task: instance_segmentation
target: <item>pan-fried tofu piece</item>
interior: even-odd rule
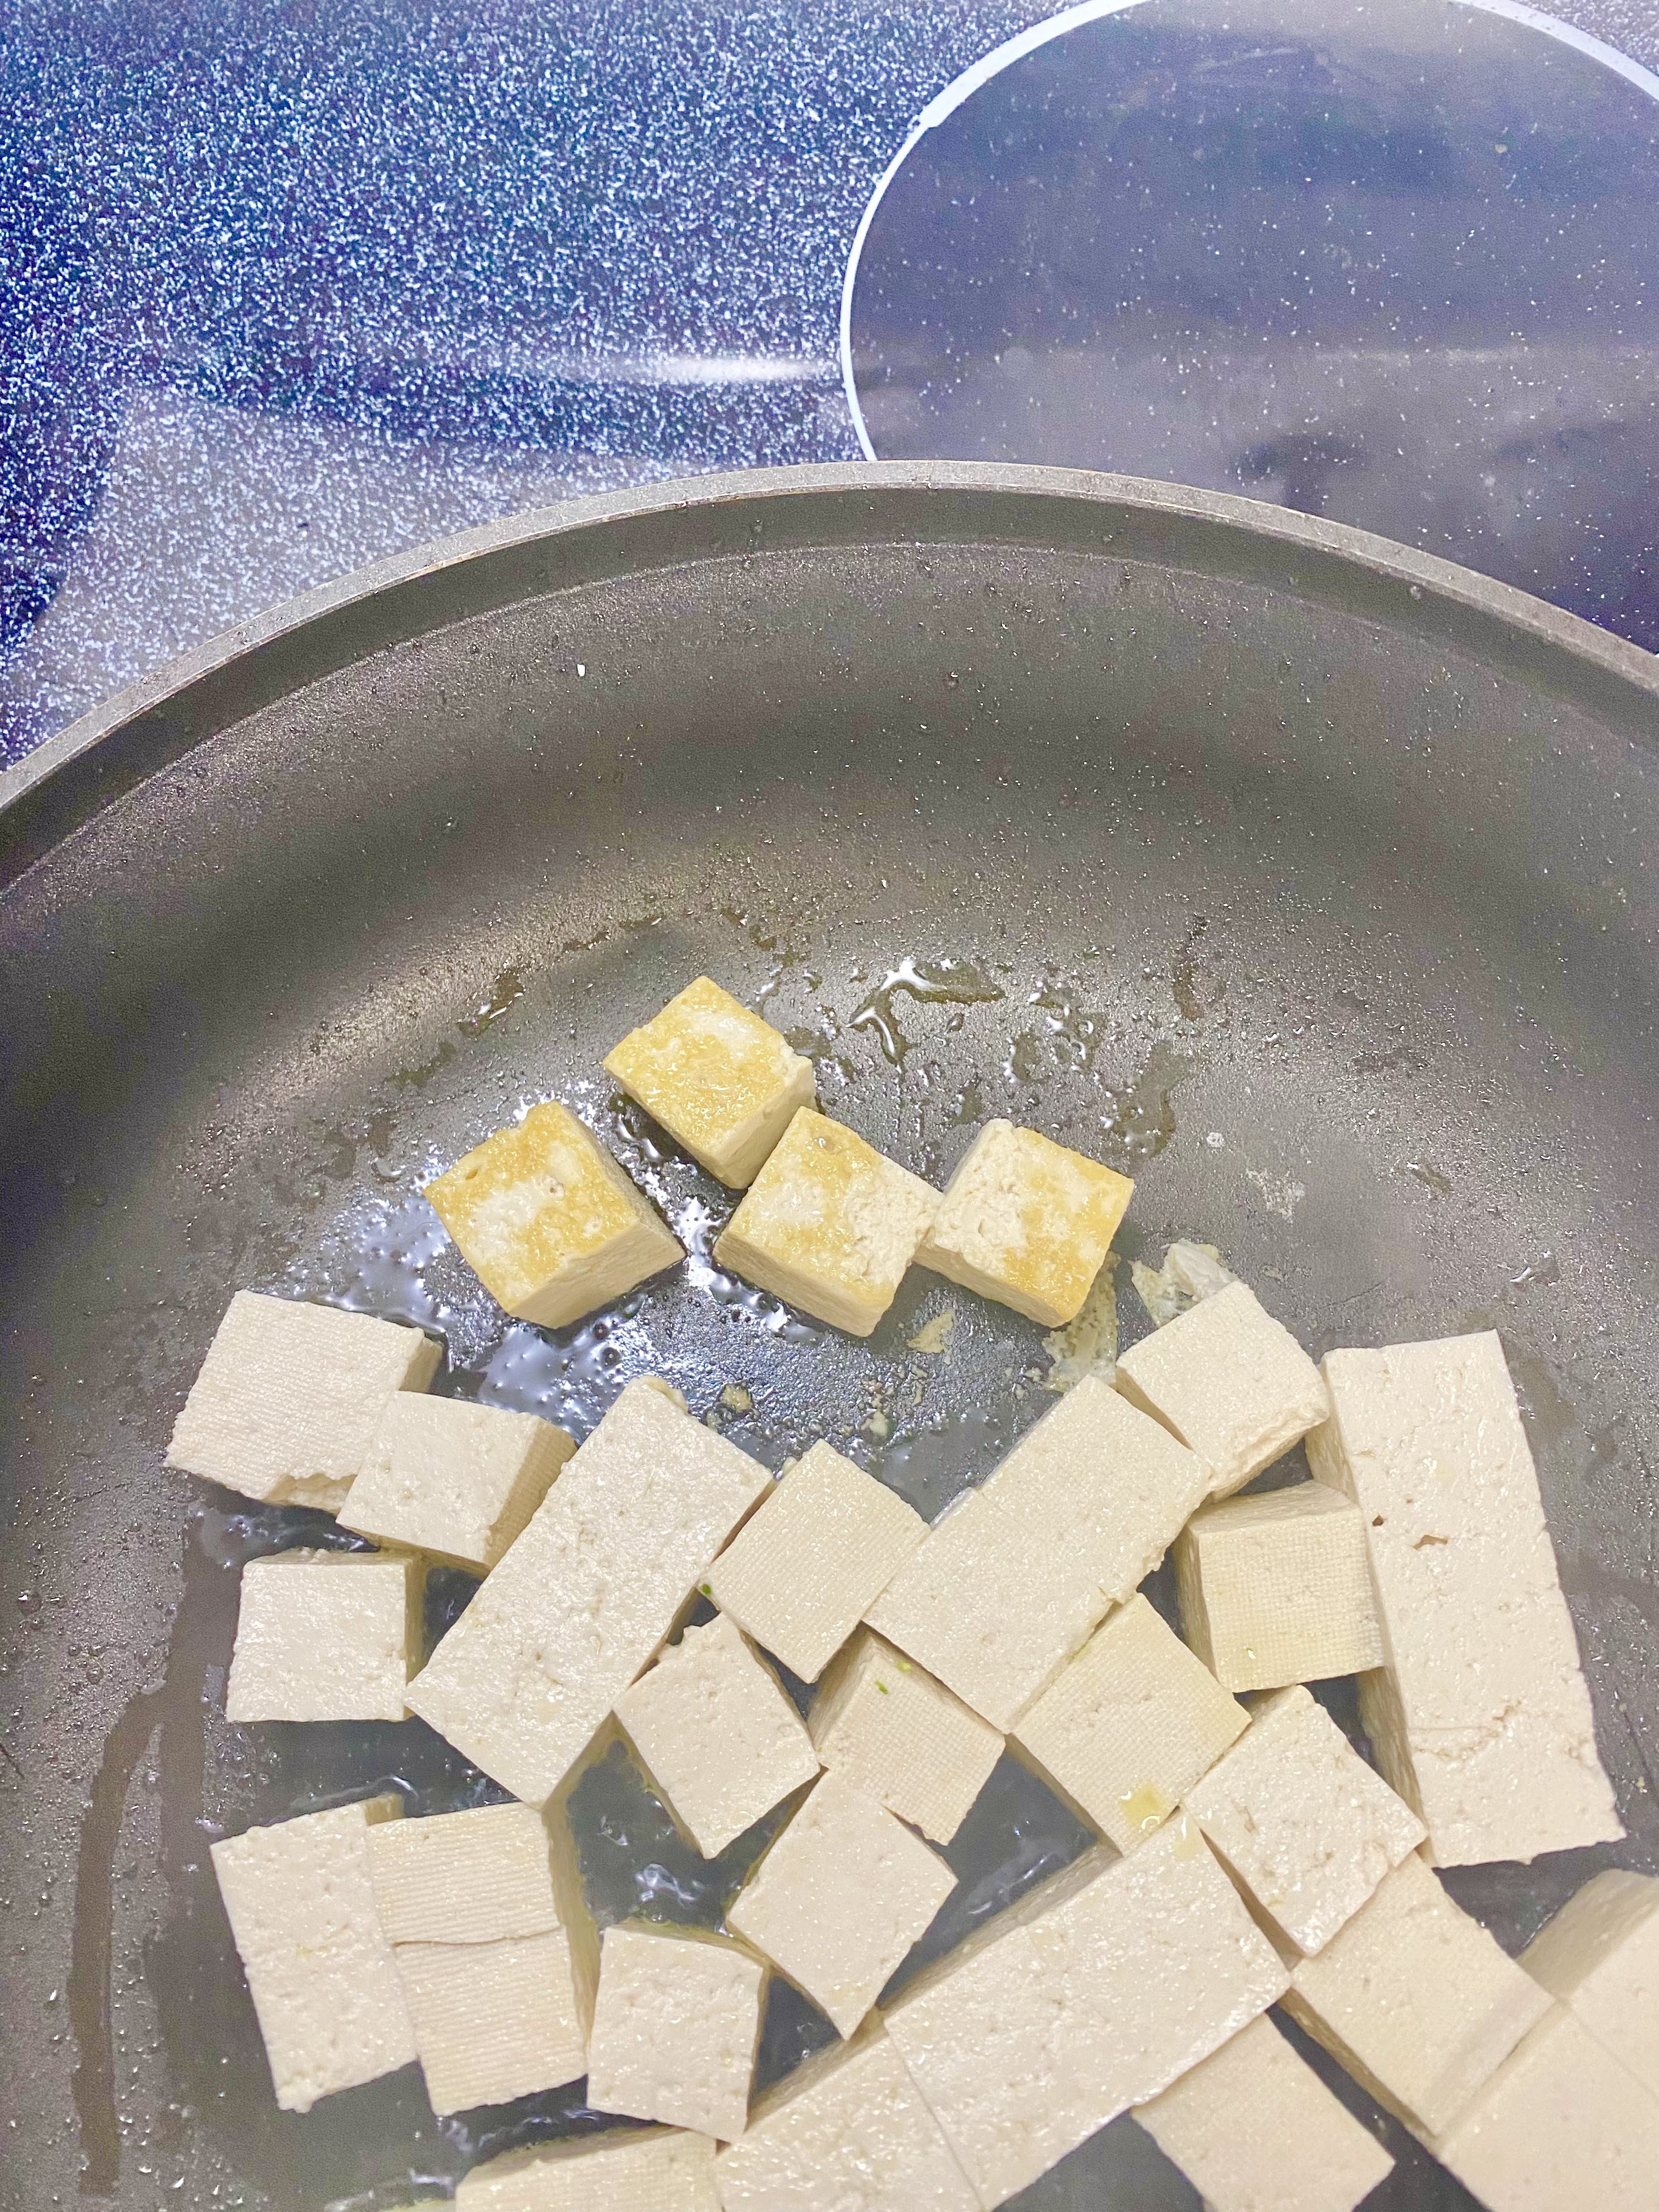
[[[596,2110],[690,2128],[726,2142],[735,2141],[744,2134],[767,1978],[764,1965],[742,1945],[706,1931],[626,1922],[606,1929],[602,1939],[599,1988],[589,2045],[586,2102]]]
[[[1534,2027],[1447,2133],[1425,2139],[1435,2154],[1489,2212],[1651,2212],[1659,2191],[1659,2102],[1588,2031],[1569,2008],[1557,2006]]]
[[[1448,2129],[1551,2002],[1547,1994],[1508,1957],[1484,1929],[1455,1905],[1420,1857],[1412,1853],[1384,1878],[1368,1903],[1314,1956],[1297,1965],[1285,2003],[1291,2014],[1382,2104],[1410,2124],[1432,2135]]]
[[[952,1870],[895,1816],[832,1773],[824,1774],[776,1838],[750,1881],[726,1911],[727,1926],[750,1944],[826,2013],[842,2038],[850,2037],[957,1884]]]
[[[725,2212],[980,2212],[978,2200],[892,2043],[877,2020],[867,2024],[850,2044],[836,2045],[806,2060],[754,2105],[745,2136],[716,2156],[716,2185]]]
[[[721,2212],[714,2185],[715,2142],[707,2136],[677,2129],[607,2130],[510,2151],[475,2167],[460,2179],[454,2197],[455,2212]]]
[[[1183,1632],[1196,1652],[1229,1688],[1240,1691],[1268,1689],[1362,1672],[1380,1664],[1383,1647],[1371,1589],[1362,1517],[1352,1504],[1321,1483],[1307,1482],[1210,1504],[1195,1515],[1176,1542],[1175,1560]]]
[[[529,1521],[575,1445],[563,1430],[533,1415],[461,1401],[404,1394],[390,1401],[368,1449],[362,1469],[337,1513],[341,1525],[385,1543],[404,1547],[447,1565],[482,1575],[492,1568]]]
[[[1314,1474],[1356,1502],[1361,1512],[1382,1632],[1382,1660],[1360,1683],[1360,1713],[1385,1777],[1425,1819],[1433,1860],[1443,1866],[1519,1859],[1621,1837],[1613,1792],[1598,1756],[1591,1705],[1545,1517],[1538,1480],[1498,1336],[1487,1333],[1376,1351],[1334,1351],[1324,1362],[1334,1415],[1308,1442]]]
[[[1227,1497],[1271,1464],[1328,1415],[1328,1405],[1319,1370],[1289,1330],[1267,1312],[1247,1285],[1237,1280],[1197,1303],[1119,1357],[1116,1385],[1135,1405],[1160,1419],[1210,1466],[1213,1495]]]
[[[916,1256],[920,1263],[1050,1329],[1071,1322],[1079,1313],[1133,1195],[1133,1181],[1030,1129],[994,1119],[978,1133],[944,1192],[935,1219]]]
[[[1117,1609],[1014,1725],[1014,1747],[1080,1815],[1127,1855],[1156,1830],[1247,1727],[1249,1716],[1165,1624],[1146,1599],[1138,1594]]]
[[[455,1244],[489,1293],[509,1313],[538,1326],[558,1328],[601,1308],[648,1278],[674,1266],[685,1255],[680,1244],[625,1173],[575,1115],[560,1103],[534,1106],[519,1123],[495,1133],[427,1186],[425,1194]]]
[[[771,1483],[767,1470],[690,1415],[661,1382],[646,1377],[629,1385],[567,1466],[526,1526],[408,1689],[407,1705],[511,1793],[534,1805],[544,1802],[671,1630],[715,1553]]]
[[[783,1474],[770,1495],[713,1565],[708,1579],[714,1601],[803,1681],[814,1682],[897,1570],[927,1535],[927,1523],[905,1501],[823,1442],[817,1442]]]
[[[1595,1877],[1574,1895],[1522,1954],[1520,1963],[1541,1985],[1573,2010],[1592,2035],[1626,2066],[1654,2096],[1659,2097],[1659,1880],[1632,1872],[1611,1869]]]
[[[261,1502],[297,1504],[334,1510],[358,1474],[383,1410],[397,1392],[426,1390],[441,1359],[441,1348],[416,1329],[357,1313],[244,1291],[234,1295],[173,1427],[167,1466],[215,1481]]]
[[[1264,2014],[1155,2099],[1135,2111],[1134,2118],[1202,2197],[1209,2212],[1352,2212],[1391,2172],[1394,2160],[1332,2093]]]
[[[714,1261],[792,1304],[854,1335],[868,1336],[887,1310],[938,1208],[938,1194],[925,1182],[876,1151],[852,1131],[809,1108],[801,1108],[768,1158],[714,1246]]]
[[[1317,1954],[1370,1899],[1386,1875],[1424,1840],[1425,1830],[1414,1813],[1356,1753],[1339,1727],[1304,1687],[1291,1687],[1257,1703],[1249,1730],[1186,1795],[1186,1807],[1234,1875],[1290,1945],[1304,1954]]]
[[[951,1841],[1002,1754],[1004,1737],[918,1665],[867,1629],[860,1631],[831,1663],[808,1716],[807,1726],[818,1756],[825,1766],[941,1844]]]
[[[751,1182],[797,1111],[815,1103],[814,1072],[811,1060],[795,1053],[779,1032],[707,977],[699,977],[677,995],[653,1019],[631,1032],[605,1057],[605,1068],[691,1156],[729,1188],[742,1188]]]
[[[320,2098],[367,2081],[411,2063],[416,2055],[415,2037],[390,1945],[380,1929],[372,1892],[367,1840],[372,1826],[401,1817],[401,1800],[389,1793],[247,1832],[210,1846],[215,1872],[264,2037],[277,2103],[284,2111],[306,2112]]]
[[[983,1486],[946,1511],[868,1612],[869,1623],[1005,1734],[1086,1640],[1113,1604],[1126,1600],[1158,1564],[1208,1486],[1209,1469],[1164,1429],[1096,1377],[1085,1377],[1024,1436]]]
[[[421,1578],[415,1560],[404,1555],[301,1549],[248,1560],[242,1571],[236,1638],[227,1683],[226,1717],[233,1723],[404,1720],[407,1683],[419,1656]]]
[[[723,1615],[702,1626],[688,1626],[651,1668],[616,1699],[615,1714],[672,1812],[704,1857],[714,1857],[791,1792],[814,1778],[820,1765],[805,1728],[773,1672],[751,1648],[734,1622]]]

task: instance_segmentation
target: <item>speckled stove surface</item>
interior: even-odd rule
[[[396,549],[581,490],[735,465],[933,455],[1081,463],[1224,487],[1377,528],[1518,582],[1651,647],[1659,636],[1659,0],[1575,0],[1565,23],[1484,0],[1137,0],[1050,12],[1012,0],[762,0],[738,10],[661,0],[453,6],[372,0],[161,9],[0,5],[0,755],[11,761],[128,681],[258,610]]]

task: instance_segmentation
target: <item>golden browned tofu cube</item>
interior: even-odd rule
[[[605,1060],[605,1071],[695,1158],[729,1188],[743,1188],[751,1182],[799,1109],[814,1103],[813,1065],[792,1049],[780,1033],[707,977],[700,977],[672,1000],[656,1017],[623,1038]]]

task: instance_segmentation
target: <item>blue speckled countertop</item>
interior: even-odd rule
[[[1072,9],[1059,36],[1006,48],[1048,13],[1011,0],[559,0],[541,9],[372,0],[142,7],[3,3],[0,36],[0,762],[14,759],[123,684],[252,612],[381,555],[513,510],[627,481],[746,465],[933,454],[1073,462],[1213,483],[1377,527],[1518,581],[1650,646],[1659,641],[1659,0],[1573,0],[1574,33],[1497,0],[1146,0]]]

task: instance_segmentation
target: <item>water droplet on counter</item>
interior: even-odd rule
[[[43,1602],[41,1594],[36,1589],[25,1589],[18,1592],[15,1601],[18,1610],[27,1617],[36,1615],[40,1613]]]

